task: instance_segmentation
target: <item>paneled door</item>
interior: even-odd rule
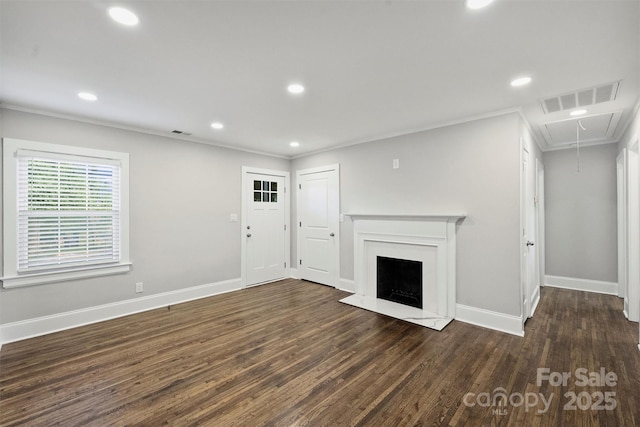
[[[298,229],[298,267],[300,278],[311,281],[336,287],[338,286],[339,268],[339,164],[325,167],[297,171],[298,197],[297,211]]]
[[[285,177],[265,174],[247,173],[245,181],[245,197],[246,217],[243,223],[243,238],[245,242],[245,250],[246,258],[245,263],[246,285],[249,286],[272,281],[284,278],[286,273],[285,240],[287,236],[285,216]]]

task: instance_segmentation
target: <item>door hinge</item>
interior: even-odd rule
[[[302,225],[301,220],[299,223],[300,228]]]
[[[288,230],[287,229],[287,227],[285,223],[284,225],[284,231]]]
[[[284,263],[284,268],[288,267],[287,266],[286,260]]]
[[[300,258],[299,262],[300,266],[302,264],[302,260]]]
[[[285,195],[287,191],[287,188],[286,187],[283,188],[284,190]]]
[[[301,189],[301,184],[299,184],[299,189]]]

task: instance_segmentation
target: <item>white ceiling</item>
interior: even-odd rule
[[[616,100],[589,106],[589,114],[620,112],[619,126],[606,138],[594,142],[613,142],[618,139],[640,97],[640,1],[497,0],[485,10],[466,10],[462,0],[389,1],[241,1],[126,1],[117,2],[136,12],[141,24],[131,29],[109,19],[105,10],[115,2],[91,0],[77,1],[0,0],[0,101],[7,107],[71,116],[169,135],[175,129],[193,134],[183,138],[288,157],[333,147],[416,131],[520,107],[543,148],[553,148],[545,138],[546,123],[569,119],[568,110],[545,115],[540,100],[621,80]],[[530,86],[516,89],[509,86],[510,79],[527,74],[534,78]],[[293,81],[305,84],[306,93],[293,97],[285,88]],[[90,104],[75,95],[83,90],[94,92],[100,99]],[[223,121],[225,128],[217,132],[209,127],[212,121]],[[298,148],[288,146],[294,140],[301,142]]]

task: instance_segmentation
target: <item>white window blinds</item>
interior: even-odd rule
[[[17,206],[18,210],[17,263],[17,273],[119,262],[121,257],[120,243],[121,211],[121,167],[119,161],[23,150],[18,150],[17,155]]]

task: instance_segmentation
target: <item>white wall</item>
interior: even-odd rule
[[[515,316],[520,316],[520,285],[519,230],[520,224],[519,141],[521,134],[521,120],[516,113],[328,151],[293,160],[292,171],[336,163],[340,163],[341,211],[347,213],[430,213],[465,212],[469,216],[458,226],[457,255],[457,303]],[[341,278],[353,280],[353,232],[351,220],[347,218],[341,226]],[[297,259],[295,228],[292,238],[292,260]],[[392,169],[392,161],[397,158],[400,162],[400,169]],[[295,200],[292,200],[293,215],[295,219]]]
[[[617,148],[615,144],[580,148],[580,172],[577,172],[576,149],[544,152],[545,175],[546,231],[546,275],[610,282],[617,282],[617,217],[616,186],[616,162]]]
[[[130,153],[130,210],[132,271],[128,274],[5,290],[0,290],[0,324],[96,306],[240,277],[240,222],[229,223],[230,213],[241,214],[241,169],[242,165],[288,171],[291,161],[103,126],[4,109],[0,111],[0,136],[61,144],[82,146]],[[135,294],[134,283],[144,281],[144,294]]]

